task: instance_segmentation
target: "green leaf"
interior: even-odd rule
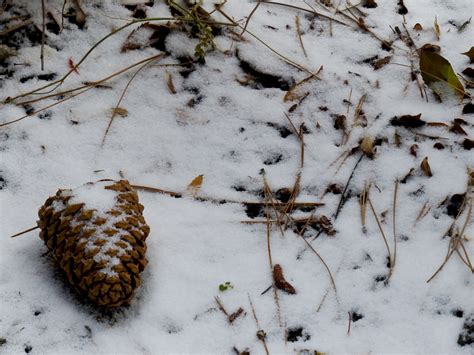
[[[420,68],[424,82],[429,86],[435,83],[440,82],[446,83],[448,85],[459,94],[463,96],[466,95],[464,88],[455,73],[449,61],[440,55],[428,49],[421,49],[420,56]]]

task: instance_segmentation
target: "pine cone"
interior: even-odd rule
[[[40,209],[38,225],[41,230],[40,236],[61,268],[66,274],[69,282],[78,292],[100,306],[115,307],[128,304],[132,298],[134,290],[141,285],[140,274],[147,264],[146,253],[146,239],[149,233],[149,227],[146,223],[142,214],[144,208],[138,201],[138,195],[126,180],[117,181],[105,180],[93,183],[89,183],[75,189],[58,190],[55,196],[50,197]]]

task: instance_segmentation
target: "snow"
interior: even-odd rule
[[[47,110],[51,117],[40,119],[38,114],[0,129],[0,255],[0,341],[0,353],[21,353],[31,346],[31,353],[83,354],[88,353],[234,353],[233,348],[264,354],[250,304],[251,298],[270,353],[302,353],[306,350],[328,353],[423,353],[472,354],[473,347],[456,344],[465,319],[474,313],[473,290],[474,276],[455,253],[434,280],[426,282],[444,260],[450,239],[441,237],[453,221],[442,202],[448,196],[466,192],[468,181],[467,168],[474,168],[474,155],[460,144],[466,138],[443,127],[424,127],[414,130],[389,125],[391,117],[421,113],[424,121],[450,123],[457,117],[469,122],[462,126],[471,140],[474,136],[473,116],[460,114],[466,101],[450,94],[439,103],[428,88],[429,102],[421,98],[417,85],[410,80],[410,55],[390,28],[407,26],[417,47],[427,43],[437,44],[458,74],[470,64],[463,54],[472,46],[473,23],[460,33],[448,22],[464,23],[472,14],[472,1],[404,1],[409,14],[398,15],[396,2],[379,1],[376,9],[359,8],[368,14],[365,24],[384,39],[394,40],[394,52],[383,51],[378,40],[356,28],[332,23],[332,37],[328,20],[310,17],[293,9],[261,3],[247,28],[279,53],[314,73],[323,66],[318,79],[308,80],[295,91],[299,94],[310,93],[292,112],[287,111],[299,100],[284,102],[285,92],[277,88],[255,88],[239,84],[246,74],[238,62],[243,59],[260,71],[298,83],[309,75],[288,64],[249,34],[241,42],[230,36],[216,36],[216,49],[206,55],[206,65],[197,65],[187,78],[179,74],[178,57],[192,56],[197,40],[174,30],[166,39],[166,49],[172,54],[144,68],[131,83],[120,106],[128,111],[128,117],[116,116],[103,145],[102,141],[112,111],[136,68],[103,84],[112,88],[97,88]],[[199,196],[231,201],[261,201],[262,167],[272,190],[293,186],[300,163],[300,142],[294,133],[283,138],[273,124],[293,130],[284,114],[288,114],[297,128],[303,122],[309,131],[304,135],[305,155],[299,202],[324,202],[314,213],[331,218],[337,235],[307,239],[329,265],[339,292],[334,293],[327,272],[320,260],[290,228],[283,237],[277,227],[271,230],[272,263],[281,265],[286,279],[297,289],[296,296],[278,291],[281,325],[272,289],[261,295],[272,283],[267,250],[265,224],[243,224],[249,220],[243,204],[209,202],[138,191],[150,231],[143,282],[129,308],[104,313],[84,304],[65,283],[49,257],[37,231],[11,240],[7,237],[36,224],[38,207],[59,188],[75,188],[78,200],[103,213],[113,206],[115,192],[84,184],[89,181],[125,178],[133,183],[182,193],[197,175],[205,175]],[[82,1],[87,20],[84,32],[65,20],[65,29],[58,35],[48,32],[44,73],[67,73],[69,57],[76,63],[94,43],[132,16],[120,1]],[[160,51],[148,46],[122,53],[120,49],[136,24],[101,43],[61,87],[63,91],[104,77]],[[41,74],[39,62],[40,46],[23,45],[11,61],[16,64],[12,77],[1,75],[0,90],[2,100],[49,83],[36,78],[20,83],[19,78]],[[366,182],[372,183],[370,197],[393,252],[392,215],[395,180],[400,180],[414,167],[413,177],[399,185],[396,216],[397,238],[397,260],[388,286],[379,280],[387,275],[387,250],[371,211],[367,207],[366,234],[362,230],[358,195]],[[367,135],[388,140],[377,148],[374,160],[363,157],[349,185],[350,196],[334,222],[334,215],[341,196],[325,192],[329,184],[345,185],[361,153],[356,153],[333,164],[340,155],[357,146],[360,139]],[[353,126],[348,143],[341,146],[342,131],[334,129],[334,114],[345,114],[349,129],[353,124],[355,108],[362,95],[366,95],[363,109],[368,126]],[[243,26],[256,1],[230,0],[222,8]],[[25,115],[22,107],[4,103],[0,107],[0,124]],[[146,6],[147,17],[170,17],[166,4],[157,0],[153,6]],[[466,228],[464,246],[474,261],[472,213]],[[285,330],[301,327],[310,338],[285,343]],[[41,28],[40,2],[18,1],[30,12]],[[375,71],[365,58],[392,56],[391,63]],[[230,315],[242,306],[245,313],[230,323],[215,301],[217,295]],[[308,56],[304,56],[295,31],[295,15],[300,17],[302,37]],[[419,166],[424,157],[428,157],[433,177],[424,176]],[[348,312],[362,315],[348,331]],[[48,1],[46,6],[60,12],[63,1]],[[439,42],[433,30],[435,15],[442,31]],[[36,109],[57,102],[50,99],[31,104]],[[177,94],[170,93],[166,82],[171,75]],[[219,285],[229,281],[234,287],[221,293]],[[431,208],[424,218],[416,219],[424,205]],[[419,145],[417,156],[410,155],[410,145]],[[461,227],[468,217],[466,210],[456,224]],[[289,4],[306,7],[304,1],[283,1]],[[424,28],[419,33],[411,29],[418,21]],[[430,140],[413,132],[445,138]],[[401,136],[401,146],[395,147],[394,134]],[[442,151],[432,147],[437,141],[446,146]],[[7,19],[12,15],[6,11],[0,18]],[[319,12],[324,8],[309,1]],[[135,40],[146,40],[142,32]],[[216,20],[227,21],[216,13]],[[301,211],[294,216],[309,216]],[[280,156],[280,162],[268,164]]]

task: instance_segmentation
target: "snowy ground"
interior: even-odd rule
[[[248,33],[241,39],[226,29],[215,39],[216,49],[207,53],[205,65],[195,64],[187,74],[181,66],[159,66],[179,63],[178,58],[193,56],[197,39],[173,29],[163,44],[170,55],[140,70],[119,106],[129,112],[127,117],[116,116],[102,145],[112,111],[137,67],[104,83],[109,88],[96,88],[52,108],[0,128],[0,353],[223,353],[266,352],[255,332],[263,328],[269,353],[426,353],[473,354],[473,345],[458,345],[458,338],[467,319],[474,313],[474,275],[455,252],[434,280],[427,281],[444,260],[451,238],[442,236],[454,221],[455,195],[467,192],[466,207],[455,224],[459,230],[466,223],[463,245],[473,261],[474,255],[472,214],[469,210],[468,168],[474,168],[474,156],[463,141],[474,138],[473,114],[461,114],[468,101],[447,90],[440,103],[427,87],[428,102],[421,97],[417,83],[410,78],[410,50],[391,29],[407,27],[417,48],[427,43],[437,44],[458,74],[470,65],[468,57],[461,54],[473,46],[473,23],[460,32],[453,24],[462,25],[473,13],[472,1],[404,1],[409,12],[402,16],[396,1],[379,1],[376,8],[357,7],[366,14],[365,24],[382,39],[393,41],[392,51],[382,50],[380,41],[341,15],[334,16],[349,27],[287,7],[262,3],[253,15],[247,29],[275,51],[309,71],[298,70]],[[250,219],[243,204],[195,200],[190,193],[182,198],[142,191],[138,191],[151,232],[147,240],[149,262],[142,285],[130,307],[106,313],[84,304],[64,282],[35,231],[12,240],[8,237],[35,224],[38,208],[59,188],[70,188],[103,178],[126,179],[133,183],[182,193],[197,175],[205,175],[198,196],[227,201],[263,201],[262,167],[272,191],[292,187],[300,167],[301,144],[285,114],[297,128],[304,122],[304,163],[297,202],[323,202],[314,212],[295,211],[292,217],[327,216],[337,232],[332,237],[309,228],[304,235],[332,271],[337,289],[336,295],[324,265],[290,227],[282,234],[275,224],[271,230],[271,256],[298,293],[291,295],[277,289],[278,307],[273,289],[263,293],[272,284],[265,223],[246,224],[241,221],[266,221],[263,215]],[[87,19],[83,31],[66,19],[62,33],[47,32],[44,71],[40,71],[40,43],[23,39],[22,32],[13,32],[21,43],[16,54],[3,63],[0,86],[1,100],[48,84],[36,75],[55,73],[57,80],[69,70],[69,58],[75,63],[103,36],[127,22],[133,12],[118,1],[81,1]],[[85,82],[96,81],[141,60],[161,52],[147,43],[152,29],[136,32],[132,39],[144,48],[120,52],[135,24],[104,41],[57,90],[71,89]],[[371,182],[370,197],[393,254],[393,208],[395,180],[402,180],[413,167],[412,175],[398,186],[396,209],[397,260],[388,284],[387,250],[369,206],[363,232],[358,194]],[[16,22],[7,22],[16,12],[30,14],[41,29],[41,2],[13,1],[14,7],[0,16],[0,32]],[[221,9],[242,25],[257,2],[245,0],[229,0]],[[332,163],[342,154],[357,146],[363,137],[373,137],[379,143],[371,160],[358,149],[343,162]],[[392,126],[391,118],[421,113],[421,119],[439,124],[413,129]],[[25,107],[2,103],[0,110],[0,124],[25,115]],[[147,17],[171,17],[168,6],[161,0],[143,7]],[[289,87],[318,71],[320,80],[310,79],[294,89],[294,100],[283,100]],[[343,130],[334,128],[337,115],[345,115],[349,138],[343,145]],[[348,197],[336,220],[335,215],[343,189],[362,155],[344,196]],[[245,311],[231,323],[218,306],[216,295],[230,315],[240,307]],[[316,10],[333,18],[334,8],[325,8],[316,1],[306,1]],[[63,1],[45,1],[49,11],[60,14]],[[30,104],[35,111],[58,101],[55,97]],[[370,63],[391,55],[391,62],[377,70]],[[427,157],[433,175],[428,178],[419,165]],[[464,120],[460,130],[449,130],[455,117]],[[297,37],[296,14],[307,57]],[[222,292],[218,286],[228,281],[234,287]],[[435,17],[441,30],[439,41],[434,30]],[[284,2],[309,9],[303,1]],[[255,321],[249,299],[253,302],[259,325]],[[357,106],[364,94],[361,111],[356,118]],[[167,83],[171,76],[176,94]],[[216,13],[215,20],[228,21]],[[417,22],[423,30],[412,29]]]

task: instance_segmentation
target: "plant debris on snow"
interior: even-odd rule
[[[272,1],[226,0],[16,1],[0,0],[0,232],[0,352],[13,353],[279,353],[315,354],[356,353],[472,353],[474,344],[474,243],[474,163],[472,3],[468,0],[440,2],[392,1]],[[52,192],[82,191],[85,183],[128,180],[127,189],[145,207],[142,218],[149,226],[146,270],[143,245],[116,251],[108,227],[120,228],[122,238],[133,240],[135,218],[122,223],[115,217],[92,231],[86,256],[75,239],[88,217],[99,213],[106,200],[94,192],[82,196],[89,210],[69,219],[65,201],[63,215],[40,209],[40,225],[49,247],[44,245],[35,226],[39,208]],[[93,265],[101,263],[101,245],[107,246],[107,260],[134,258],[143,266],[128,265],[126,272],[116,264],[106,266],[126,279],[101,280]],[[86,298],[112,305],[113,309],[96,306]],[[123,302],[116,297],[120,289],[126,290]]]

